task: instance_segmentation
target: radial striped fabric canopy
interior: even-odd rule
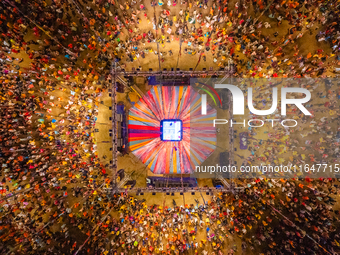
[[[213,126],[213,121],[216,117],[216,110],[207,105],[207,115],[201,115],[201,102],[200,95],[189,86],[154,86],[136,105],[129,110],[129,142],[130,150],[147,166],[156,174],[186,174],[190,173],[199,165],[215,150],[216,144],[216,130]],[[180,119],[182,123],[183,137],[181,141],[162,141],[160,137],[160,122],[167,119]]]

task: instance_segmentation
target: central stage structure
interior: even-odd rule
[[[129,136],[129,146],[131,151],[135,155],[155,174],[189,174],[207,158],[216,149],[216,130],[213,126],[213,121],[216,117],[216,110],[208,105],[206,115],[201,115],[201,95],[194,90],[191,86],[154,86],[135,106],[130,109],[128,120]]]

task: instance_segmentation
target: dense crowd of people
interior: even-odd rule
[[[250,155],[244,163],[255,164],[259,162],[300,164],[308,162],[325,163],[338,163],[340,154],[339,106],[340,88],[336,81],[321,81],[317,79],[336,75],[340,64],[339,2],[333,1],[260,0],[235,2],[226,0],[202,1],[181,0],[155,1],[134,0],[130,1],[40,0],[2,0],[0,4],[0,110],[1,173],[0,180],[0,254],[234,254],[242,252],[264,254],[338,254],[340,244],[338,220],[339,211],[336,207],[339,186],[337,179],[296,179],[265,179],[254,177],[243,182],[245,189],[236,194],[216,194],[207,200],[200,197],[196,204],[171,206],[152,205],[123,193],[114,195],[106,189],[112,187],[112,179],[108,177],[109,163],[98,156],[95,126],[103,93],[108,91],[113,78],[111,70],[113,60],[121,66],[139,65],[152,54],[159,55],[162,63],[173,58],[175,47],[179,47],[179,58],[196,58],[198,65],[211,58],[215,68],[233,66],[233,75],[237,78],[317,78],[302,85],[320,96],[310,101],[307,107],[313,114],[312,118],[296,114],[301,124],[297,132],[279,127],[266,133],[269,139],[257,139],[256,129],[249,129],[249,137],[257,140],[256,144],[249,146]],[[254,81],[258,108],[270,105],[271,97],[260,93],[263,88]],[[303,48],[305,36],[312,36],[317,47],[311,50]],[[241,249],[236,245],[241,239]],[[298,109],[289,108],[293,113]]]

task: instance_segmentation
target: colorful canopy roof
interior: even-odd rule
[[[129,111],[129,142],[130,150],[145,164],[156,174],[181,174],[190,173],[198,166],[215,150],[216,144],[216,130],[213,126],[213,121],[216,117],[216,110],[207,105],[207,115],[201,115],[201,96],[189,86],[155,86]],[[183,139],[178,142],[160,140],[160,122],[165,119],[180,119],[183,123]]]

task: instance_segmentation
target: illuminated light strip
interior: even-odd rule
[[[222,102],[220,97],[215,89],[209,85],[208,85],[204,83],[198,82],[198,83],[203,85],[207,87],[212,91],[214,92],[214,93],[217,97],[218,98],[222,108]]]
[[[203,88],[197,88],[202,90],[205,91],[208,95],[209,93],[209,95],[213,100],[216,106],[217,106],[216,100],[215,99],[211,93],[207,90]]]
[[[131,88],[132,90],[137,93],[140,98],[142,98],[142,97],[132,86]]]

